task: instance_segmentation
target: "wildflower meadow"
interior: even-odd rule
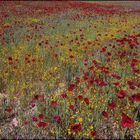
[[[111,1],[106,2],[78,1],[0,1],[0,139],[140,139],[140,1],[127,2],[129,1],[120,2]]]

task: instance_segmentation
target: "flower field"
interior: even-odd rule
[[[57,1],[33,1],[0,1],[0,139],[126,139],[140,139],[140,17],[140,2],[120,2],[116,3],[112,1],[107,3],[103,2]]]

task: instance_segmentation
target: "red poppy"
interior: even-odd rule
[[[39,100],[39,95],[34,95],[33,98],[33,100]]]
[[[84,98],[84,102],[87,104],[89,104],[89,99],[88,98]]]
[[[107,86],[109,84],[107,82],[103,82],[103,81],[98,84],[101,86]]]
[[[113,101],[107,105],[110,107],[108,108],[112,109],[116,108],[116,103],[117,102]]]
[[[76,132],[74,133],[78,133],[82,131],[82,125],[79,123],[74,123],[76,124],[72,124],[71,127],[71,131]]]
[[[97,66],[98,62],[95,60],[92,61],[95,66]]]
[[[14,110],[10,107],[8,108],[6,108],[5,111],[9,113],[10,113]]]
[[[137,101],[135,102],[140,102],[140,93],[136,93],[138,94],[134,94],[128,98],[130,99],[128,100]]]
[[[80,82],[80,78],[78,77],[76,77],[76,84],[79,84]]]
[[[44,98],[44,95],[34,95],[33,98],[34,101],[41,100],[45,99]]]
[[[37,123],[37,127],[41,128],[39,127],[41,127],[45,128],[48,124],[45,122],[39,122]]]
[[[51,101],[51,107],[55,108],[57,105],[57,101]]]
[[[140,88],[140,83],[139,84],[138,82],[137,87]]]
[[[135,83],[132,81],[127,81],[127,83],[130,89],[135,89]]]
[[[92,130],[90,134],[92,136],[90,137],[95,137],[96,135],[96,131],[94,130]]]
[[[70,105],[69,109],[70,108],[72,110],[74,110],[74,105]]]
[[[83,99],[83,96],[82,95],[78,95],[78,99],[81,100]]]
[[[111,52],[107,52],[107,56],[111,56]]]
[[[61,94],[62,98],[67,98],[67,94],[66,93],[62,93],[64,94]]]
[[[109,116],[108,112],[104,111],[103,110],[102,115],[104,118],[108,118]]]
[[[120,91],[116,94],[119,98],[124,98],[125,97],[127,92],[124,90],[122,90]]]
[[[100,83],[100,79],[98,78],[97,77],[94,81],[98,84]]]
[[[83,78],[85,81],[88,80],[88,76],[86,75],[84,75]]]
[[[35,104],[33,103],[31,103],[31,107],[34,108],[35,106]]]
[[[121,124],[123,128],[126,128],[134,126],[134,120],[133,120],[126,115],[127,114],[122,113],[122,117]]]
[[[36,122],[38,121],[38,118],[35,116],[33,116],[32,119],[35,123]]]
[[[131,62],[131,67],[132,67],[136,66],[139,62],[137,59],[132,59]]]
[[[130,86],[134,86],[135,85],[134,81],[130,80],[126,82],[128,83],[127,84]]]
[[[54,116],[53,118],[56,123],[60,123],[61,121],[61,117],[58,115]]]
[[[113,85],[118,86],[120,86],[120,83],[118,82],[114,82]]]
[[[89,86],[93,86],[94,82],[94,80],[89,80],[91,81],[88,81]]]
[[[91,70],[94,70],[94,66],[92,66],[87,69]]]
[[[102,48],[100,52],[105,52],[106,50],[106,48]]]
[[[44,117],[44,115],[42,114],[40,114],[38,115],[39,119],[43,119]]]
[[[119,75],[115,74],[111,74],[112,77],[117,79],[118,80],[122,79],[121,78]]]
[[[72,91],[71,92],[75,89],[75,84],[71,84],[68,89],[68,91]]]

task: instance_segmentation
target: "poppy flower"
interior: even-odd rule
[[[134,94],[128,98],[130,99],[128,100],[137,101],[135,102],[140,102],[140,93],[136,93],[138,94]]]
[[[89,104],[89,99],[88,98],[84,98],[84,102],[87,104]]]
[[[40,114],[38,115],[39,119],[43,119],[44,117],[44,115],[42,114]]]
[[[88,80],[88,76],[86,75],[84,75],[83,78],[86,82]]]
[[[131,62],[131,67],[135,67],[138,63],[139,61],[136,59],[132,59]]]
[[[94,66],[92,66],[87,69],[91,70],[94,70]]]
[[[117,87],[118,86],[120,86],[120,82],[113,82],[113,85]]]
[[[80,78],[78,77],[76,77],[76,84],[79,84],[80,82]]]
[[[37,123],[37,127],[41,128],[39,127],[41,127],[45,128],[48,124],[45,122],[39,122]]]
[[[111,74],[112,77],[118,80],[122,79],[121,78],[119,75],[115,74]]]
[[[98,85],[100,82],[100,80],[101,79],[97,78],[93,81],[96,82]]]
[[[78,99],[81,100],[83,99],[83,96],[82,95],[78,95]]]
[[[75,89],[75,84],[71,84],[68,89],[68,91],[72,91],[71,92]]]
[[[5,111],[9,113],[10,113],[14,110],[10,107],[8,108],[6,108]]]
[[[107,56],[111,56],[111,53],[109,52],[107,52]]]
[[[127,114],[122,113],[122,114],[121,118],[122,116],[121,124],[123,128],[128,128],[134,126],[134,120],[133,120],[126,115]]]
[[[53,117],[54,121],[59,124],[61,121],[61,117],[58,115],[57,115]]]
[[[135,85],[134,81],[130,80],[126,82],[128,83],[127,84],[130,86],[134,86]]]
[[[116,103],[117,102],[113,101],[107,105],[110,107],[108,108],[112,109],[116,108]]]
[[[67,98],[67,94],[66,93],[62,93],[64,94],[61,94],[62,98]]]
[[[44,99],[44,95],[34,95],[32,100],[34,101],[43,100]]]
[[[34,108],[35,107],[35,103],[31,103],[31,107]]]
[[[74,110],[74,105],[70,105],[69,109],[70,108],[72,110]]]
[[[71,127],[71,131],[77,133],[81,132],[82,130],[82,125],[79,123],[74,123],[76,124],[72,124]]]
[[[105,52],[106,50],[106,48],[102,48],[100,52]]]
[[[57,105],[57,101],[51,101],[51,107],[55,108]]]
[[[108,112],[104,111],[103,110],[102,115],[104,118],[108,118],[109,116]]]
[[[107,86],[109,84],[107,82],[103,82],[103,81],[98,84],[101,86]]]
[[[35,123],[36,122],[38,121],[38,118],[35,116],[33,116],[32,119]]]
[[[96,135],[96,131],[94,130],[92,130],[90,134],[92,136],[90,137],[95,137]]]
[[[96,60],[93,60],[92,62],[96,67],[98,63]]]
[[[89,80],[91,81],[88,81],[89,86],[92,86],[94,84],[94,80]]]
[[[34,101],[39,100],[39,95],[34,95],[33,98]]]
[[[130,89],[135,89],[135,83],[132,81],[127,81],[127,83]]]
[[[139,84],[138,82],[137,87],[140,88],[140,83]]]
[[[116,94],[119,98],[124,98],[126,95],[126,91],[124,90],[122,90],[120,91]]]

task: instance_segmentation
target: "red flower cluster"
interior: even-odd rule
[[[108,108],[113,109],[117,107],[115,106],[117,106],[115,101],[113,101],[107,105],[110,107]]]
[[[84,98],[84,102],[87,104],[89,104],[89,102],[90,102],[88,98]]]
[[[121,124],[123,128],[128,128],[134,126],[134,120],[133,120],[126,115],[127,114],[122,113],[122,117]]]
[[[34,101],[43,100],[44,99],[44,95],[34,95],[32,99]]]
[[[9,107],[4,110],[9,113],[10,113],[14,110],[10,107]]]
[[[75,84],[71,84],[68,89],[68,91],[71,91],[72,92],[75,88],[76,87]]]
[[[47,127],[48,124],[45,122],[41,122],[41,121],[37,123],[37,127],[40,127],[38,128],[43,127],[43,128]]]
[[[61,121],[61,117],[59,115],[55,115],[53,118],[55,122],[59,124]]]
[[[92,138],[93,136],[93,139],[96,135],[96,131],[94,130],[92,130],[90,134]]]
[[[118,92],[117,95],[119,98],[124,98],[125,97],[127,92],[123,90],[122,90]]]
[[[77,133],[81,132],[82,130],[82,125],[79,123],[74,123],[76,124],[72,124],[71,127],[71,131]]]
[[[109,116],[108,112],[104,111],[103,110],[102,115],[104,118],[108,118]]]
[[[136,93],[138,94],[135,94],[129,97],[129,100],[136,101],[136,102],[140,102],[140,93]]]
[[[57,108],[58,103],[57,105],[57,101],[51,101],[51,107],[55,108],[56,106]]]

